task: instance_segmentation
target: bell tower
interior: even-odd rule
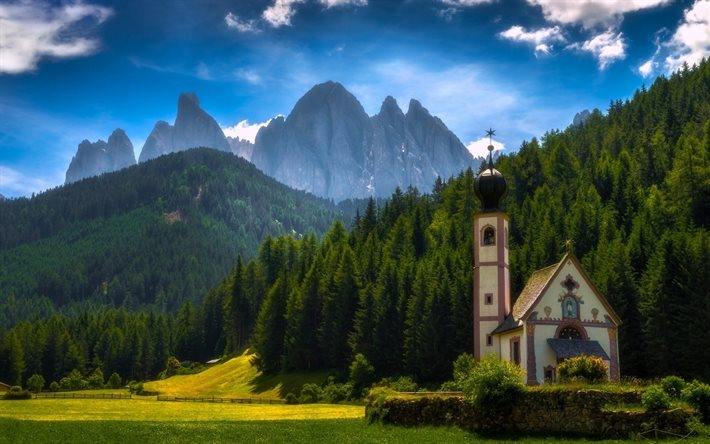
[[[474,356],[477,360],[491,353],[500,353],[497,337],[491,334],[504,320],[511,310],[510,291],[509,250],[508,246],[509,216],[500,208],[500,203],[507,193],[507,183],[502,174],[493,167],[492,154],[492,137],[496,132],[490,128],[487,132],[489,139],[489,149],[488,165],[475,179],[474,190],[481,203],[481,212],[475,215],[473,223],[474,234],[473,311]]]

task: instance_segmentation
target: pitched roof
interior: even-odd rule
[[[552,347],[556,354],[558,359],[562,359],[575,357],[583,355],[599,357],[605,360],[609,360],[610,359],[599,343],[600,342],[589,340],[567,339],[558,339],[550,338],[546,340],[551,347]]]
[[[596,288],[587,273],[572,252],[567,252],[558,263],[549,266],[533,272],[516,302],[513,308],[512,313],[516,320],[524,319],[528,316],[530,311],[537,301],[549,286],[551,281],[567,260],[571,260],[593,292],[604,306],[612,319],[617,326],[622,323],[619,317],[605,298]]]
[[[523,324],[522,321],[516,320],[514,316],[508,315],[505,319],[503,323],[502,323],[491,332],[491,335],[499,334],[520,328]]]
[[[534,272],[530,277],[515,303],[512,312],[513,317],[516,319],[521,319],[532,306],[548,283],[560,264],[554,264]]]
[[[0,381],[0,387],[7,387],[7,388],[11,387],[11,386]]]

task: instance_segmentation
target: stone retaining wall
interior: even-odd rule
[[[624,438],[655,428],[683,435],[688,432],[687,424],[691,413],[679,409],[658,413],[627,411],[605,411],[601,408],[606,404],[636,404],[641,400],[638,393],[610,393],[591,390],[566,392],[538,391],[524,392],[514,406],[504,411],[477,410],[461,397],[425,397],[417,399],[403,399],[391,398],[367,407],[368,416],[373,419],[397,425],[409,426],[432,425],[454,425],[473,431],[536,433],[553,433],[614,438]]]

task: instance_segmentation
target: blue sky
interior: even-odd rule
[[[629,98],[638,87],[674,70],[684,61],[693,62],[710,53],[710,0],[296,0],[226,1],[168,0],[80,1],[0,0],[0,193],[9,196],[27,195],[63,183],[65,171],[81,140],[106,139],[117,126],[124,129],[133,142],[137,156],[156,120],[174,121],[178,93],[195,91],[204,107],[231,134],[254,135],[255,125],[279,114],[288,114],[297,100],[315,84],[328,80],[339,81],[360,100],[368,114],[376,114],[386,95],[393,95],[405,112],[410,98],[415,98],[447,124],[465,144],[478,140],[490,125],[497,130],[497,140],[508,150],[516,150],[522,141],[568,125],[576,112],[586,108],[606,110],[610,100]]]

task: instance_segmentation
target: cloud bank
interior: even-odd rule
[[[106,7],[78,2],[71,2],[56,6],[37,0],[30,0],[17,3],[0,4],[0,73],[15,74],[36,70],[41,59],[49,57],[58,59],[85,56],[97,52],[100,46],[99,40],[85,35],[97,24],[102,23],[112,15],[112,9]]]

